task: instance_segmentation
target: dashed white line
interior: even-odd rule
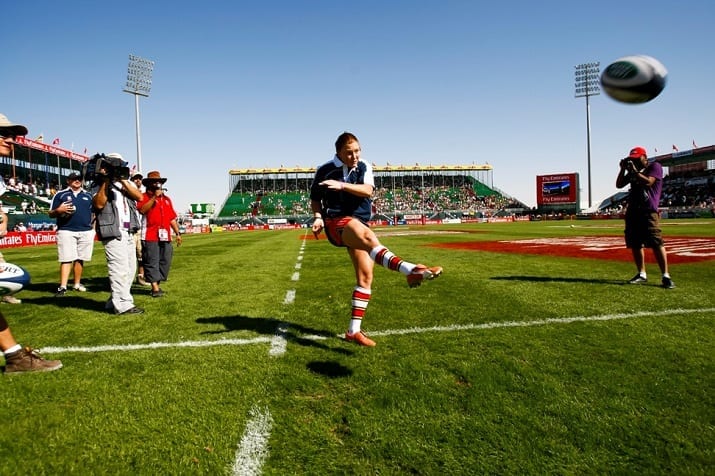
[[[274,336],[271,340],[271,347],[269,351],[269,355],[274,356],[281,355],[286,352],[287,344],[287,331],[289,326],[286,322],[281,322],[278,326],[276,332]]]
[[[295,299],[296,292],[295,289],[291,289],[286,292],[286,296],[285,296],[283,304],[284,304],[288,305],[293,303]]]

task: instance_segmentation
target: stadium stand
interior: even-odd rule
[[[491,167],[475,166],[459,166],[455,167],[415,167],[407,168],[395,167],[375,168],[376,191],[373,203],[375,215],[383,217],[390,221],[400,220],[404,215],[423,214],[433,217],[490,216],[502,213],[520,214],[529,210],[525,205],[485,183],[483,178],[490,179],[490,174],[477,178],[478,171],[491,171]],[[294,223],[302,223],[310,220],[309,191],[315,169],[283,169],[279,174],[276,170],[256,171],[243,170],[233,173],[232,193],[227,197],[216,218],[218,223],[243,222],[276,218],[285,218]]]

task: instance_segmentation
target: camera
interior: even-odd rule
[[[620,161],[620,167],[627,169],[629,172],[633,172],[637,170],[639,163],[640,165],[640,160],[638,159],[625,158]]]
[[[99,183],[105,180],[114,181],[129,179],[130,170],[126,161],[113,157],[109,157],[103,154],[96,154],[89,159],[83,166],[83,180],[89,182]],[[100,172],[103,168],[105,173]]]

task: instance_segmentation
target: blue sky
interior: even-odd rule
[[[536,175],[573,172],[581,174],[582,204],[588,205],[585,100],[574,98],[574,65],[599,60],[602,67],[625,54],[645,54],[658,58],[669,71],[667,88],[656,100],[643,105],[622,105],[602,94],[591,99],[591,175],[593,204],[614,193],[619,161],[634,144],[666,154],[675,143],[680,149],[715,144],[715,54],[712,27],[715,22],[715,4],[712,0],[567,2],[563,1],[295,1],[138,1],[120,2],[28,0],[3,5],[5,49],[0,112],[30,128],[28,137],[61,138],[61,146],[81,152],[119,152],[134,165],[136,152],[133,96],[123,92],[129,53],[155,61],[151,96],[140,100],[143,170],[159,170],[168,180],[166,185],[180,212],[193,203],[222,203],[228,194],[229,168],[316,166],[332,157],[335,137],[346,129],[360,137],[365,159],[378,165],[492,164],[494,186],[531,206],[536,204]]]

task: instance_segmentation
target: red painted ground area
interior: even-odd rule
[[[493,252],[514,253],[587,258],[627,261],[632,261],[632,256],[630,250],[625,248],[623,237],[605,236],[600,237],[588,236],[582,237],[552,238],[521,240],[513,240],[482,242],[470,242],[435,244],[431,246],[452,249],[489,251]],[[715,260],[715,238],[679,238],[666,238],[666,249],[668,253],[668,262],[672,264],[697,262],[709,260]],[[651,263],[653,259],[651,250],[646,250],[646,260]]]

